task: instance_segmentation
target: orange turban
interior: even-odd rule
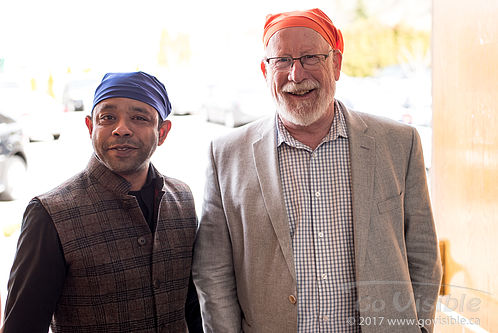
[[[305,27],[313,29],[321,35],[334,49],[339,49],[343,54],[344,46],[343,38],[339,29],[335,27],[329,17],[319,9],[315,8],[310,10],[302,11],[295,11],[276,14],[267,14],[263,37],[264,46],[267,46],[270,38],[279,30],[290,27]]]

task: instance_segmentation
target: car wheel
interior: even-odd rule
[[[25,160],[19,156],[15,155],[8,158],[5,165],[4,176],[5,177],[4,181],[5,189],[0,196],[0,200],[14,200],[19,198],[22,194],[25,189],[26,180],[27,174],[27,166]]]

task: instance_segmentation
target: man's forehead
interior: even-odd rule
[[[314,49],[322,47],[327,47],[329,44],[319,33],[312,29],[307,27],[289,27],[280,30],[275,33],[270,39],[266,48],[267,49],[272,49],[286,47],[296,47]]]
[[[146,103],[134,99],[121,97],[112,98],[106,99],[98,103],[95,108],[97,111],[102,110],[133,110],[141,112],[150,113],[157,113],[157,111],[151,106]]]

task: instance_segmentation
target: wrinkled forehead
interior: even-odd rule
[[[302,53],[311,52],[324,52],[331,48],[326,40],[316,31],[307,27],[289,27],[277,31],[269,40],[268,44],[265,48],[265,55],[273,55],[277,52],[298,52]]]

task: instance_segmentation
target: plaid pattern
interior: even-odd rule
[[[344,117],[337,102],[335,102],[335,116],[329,133],[314,151],[291,136],[277,116],[278,156],[285,203],[288,216],[295,263],[297,280],[298,332],[360,332],[359,327],[350,324],[349,317],[358,317],[355,308],[356,295],[354,265],[354,250],[351,197],[349,145]]]
[[[190,273],[192,250],[196,229],[196,218],[192,196],[187,186],[175,180],[159,176],[158,181],[161,196],[156,232],[152,234],[135,197],[127,194],[130,186],[125,180],[111,172],[93,157],[87,169],[52,191],[39,198],[53,220],[61,242],[67,266],[66,282],[52,322],[52,332],[107,332],[186,332],[185,307]]]

